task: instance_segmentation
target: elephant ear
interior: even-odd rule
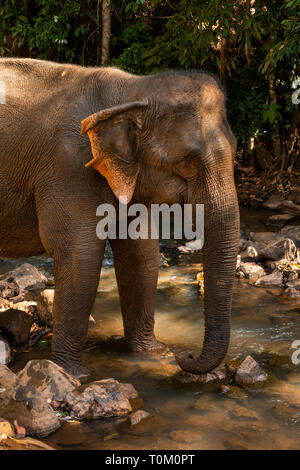
[[[91,166],[102,174],[107,180],[113,192],[118,199],[126,196],[128,204],[133,195],[139,170],[139,163],[137,157],[137,153],[139,142],[139,131],[143,128],[145,108],[149,105],[147,100],[126,103],[102,110],[88,117],[82,121],[81,134],[88,134],[91,144],[93,159],[85,165],[87,167]]]

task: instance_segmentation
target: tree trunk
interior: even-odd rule
[[[221,82],[225,91],[227,90],[227,64],[228,48],[227,39],[223,37],[221,40],[220,60],[220,76]]]
[[[106,64],[110,57],[110,47],[111,25],[111,0],[102,0],[102,44],[101,65],[103,66]]]

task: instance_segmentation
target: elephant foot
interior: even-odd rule
[[[155,336],[153,334],[153,337],[142,340],[139,337],[138,341],[137,339],[133,339],[127,340],[128,348],[129,346],[130,351],[140,353],[161,353],[169,351],[169,350],[168,346],[161,342],[157,340]]]
[[[63,360],[53,357],[53,361],[57,364],[64,368],[66,371],[73,375],[81,381],[81,383],[85,383],[91,379],[92,373],[91,369],[90,369],[82,362],[81,361],[75,362],[61,361]]]

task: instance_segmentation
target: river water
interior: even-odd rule
[[[229,383],[230,391],[226,394],[220,384],[211,385],[183,384],[175,380],[178,369],[172,352],[178,353],[189,350],[200,351],[204,331],[203,302],[194,279],[201,266],[201,259],[198,254],[179,254],[176,248],[176,242],[162,243],[162,250],[169,260],[169,266],[160,268],[156,307],[156,336],[170,347],[170,351],[162,356],[152,356],[129,353],[125,348],[122,340],[108,339],[113,335],[123,335],[122,322],[111,252],[107,251],[93,313],[96,323],[91,325],[84,357],[85,363],[94,369],[96,378],[114,378],[134,385],[144,403],[143,408],[151,413],[151,417],[134,426],[130,426],[126,420],[98,420],[82,423],[77,422],[63,423],[62,428],[44,441],[55,447],[63,449],[281,449],[300,449],[300,367],[293,364],[291,360],[293,341],[300,340],[300,314],[299,301],[281,298],[277,289],[256,288],[243,280],[235,280],[232,315],[232,330],[231,343],[226,360],[243,359],[249,354],[270,374],[270,378],[264,387],[246,390]],[[18,355],[13,366],[14,370],[20,370],[29,359],[50,357],[50,346],[46,345]],[[29,259],[29,261],[49,272],[52,268],[52,261],[45,257]],[[257,215],[247,213],[254,230],[264,229]],[[16,262],[1,263],[1,271],[10,269]]]

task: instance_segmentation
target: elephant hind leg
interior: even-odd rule
[[[158,275],[159,260],[160,254],[158,240],[128,240],[110,240],[114,257],[114,262],[123,318],[125,339],[130,350],[135,351],[150,351],[164,349],[165,345],[156,340],[154,333],[154,319],[155,299]]]
[[[66,200],[66,206],[56,207],[52,209],[48,205],[45,211],[40,210],[39,223],[40,236],[47,251],[54,259],[55,289],[53,315],[53,325],[52,356],[54,361],[82,380],[88,375],[89,371],[80,359],[88,331],[88,321],[94,302],[99,281],[101,267],[106,241],[96,238],[96,219],[93,207],[81,205],[82,198],[76,198],[76,194],[70,200]]]

